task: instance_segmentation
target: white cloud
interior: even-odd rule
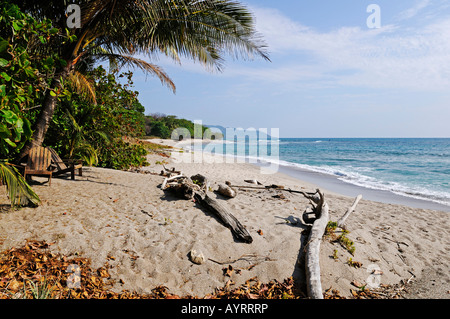
[[[292,20],[274,9],[262,8],[253,8],[257,19],[257,28],[263,35],[274,57],[272,64],[258,65],[258,70],[247,67],[226,71],[226,73],[244,75],[274,82],[287,81],[299,81],[303,83],[307,80],[315,81],[317,85],[345,85],[375,88],[405,88],[423,90],[447,90],[450,85],[450,28],[450,17],[419,28],[405,29],[398,25],[387,25],[379,29],[368,29],[357,27],[343,27],[326,32],[321,32]],[[422,0],[409,15],[411,15],[429,4]]]
[[[246,78],[258,85],[268,82],[286,90],[339,87],[345,86],[371,88],[396,88],[426,91],[447,91],[450,86],[450,26],[450,17],[415,28],[398,25],[385,25],[378,29],[354,27],[343,27],[327,31],[321,31],[292,20],[275,9],[269,8],[253,7],[257,22],[257,28],[267,42],[273,62],[228,64],[223,73],[211,73],[218,76]],[[199,74],[212,74],[199,64],[183,58],[181,71]],[[174,65],[170,59],[163,56],[155,63],[167,69]],[[408,10],[410,16],[429,5],[429,1],[421,1],[415,7]]]
[[[397,17],[397,19],[401,20],[405,20],[410,19],[414,17],[421,11],[426,8],[431,4],[431,0],[423,0],[416,2],[416,3],[413,7],[401,12]]]

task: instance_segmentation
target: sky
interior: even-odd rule
[[[175,94],[154,77],[145,75],[136,70],[134,78],[135,86],[147,114],[158,112],[192,120],[198,120],[205,124],[248,129],[253,128],[278,129],[281,137],[450,137],[450,0],[314,0],[249,0],[241,2],[254,14],[257,29],[267,44],[271,63],[258,57],[252,60],[235,60],[227,57],[223,72],[213,72],[189,60],[177,64],[164,57],[149,61],[162,67],[175,83],[177,89]],[[375,4],[379,10],[367,11],[370,4]]]

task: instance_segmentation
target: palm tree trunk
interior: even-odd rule
[[[72,61],[68,61],[67,66],[63,67],[60,71],[56,72],[51,85],[48,89],[43,103],[41,111],[34,125],[34,129],[32,137],[24,146],[19,154],[18,159],[23,158],[29,151],[32,147],[37,146],[41,146],[44,140],[47,131],[52,119],[58,100],[59,91],[62,87],[62,81],[64,81],[70,73],[73,63]],[[56,94],[49,94],[53,92]]]

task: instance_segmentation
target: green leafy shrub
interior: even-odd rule
[[[144,145],[138,144],[134,144],[122,141],[121,139],[116,139],[108,144],[99,151],[99,166],[107,168],[120,169],[127,169],[131,167],[148,166],[149,164],[146,159],[147,151]]]
[[[159,121],[154,121],[152,124],[151,130],[150,133],[155,136],[157,136],[164,139],[167,139],[171,137],[171,132],[169,129],[163,122]]]
[[[138,100],[138,93],[131,90],[132,83],[132,72],[127,72],[120,74],[108,74],[102,66],[86,72],[84,76],[90,81],[96,92],[96,103],[94,103],[84,95],[76,94],[76,89],[68,84],[67,89],[70,93],[60,101],[60,106],[55,112],[53,119],[46,136],[45,144],[51,146],[59,153],[68,158],[79,158],[89,160],[91,165],[98,165],[102,167],[118,169],[126,169],[132,166],[147,165],[144,157],[147,153],[144,146],[137,144],[136,139],[144,135],[144,117],[143,113],[145,109]],[[127,78],[126,84],[119,83],[118,78]],[[124,137],[135,142],[130,143],[124,142]]]
[[[180,119],[173,115],[168,115],[157,113],[153,114],[145,117],[145,131],[146,135],[150,136],[154,136],[166,139],[171,138],[172,131],[178,128],[184,128],[188,131],[191,138],[197,137],[198,136],[203,137],[204,133],[208,128],[205,126],[198,126],[198,132],[195,132],[196,125],[191,121],[184,119]],[[184,136],[185,138],[188,136]]]
[[[31,123],[34,119],[35,113],[42,101],[43,93],[48,87],[53,68],[62,62],[56,54],[39,54],[39,46],[48,45],[54,38],[68,39],[59,29],[52,27],[51,20],[38,21],[32,17],[20,11],[18,7],[5,1],[0,1],[0,138],[0,158],[13,158],[21,150],[23,146],[32,136]]]

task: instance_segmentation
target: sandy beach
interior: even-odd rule
[[[23,208],[17,211],[1,210],[0,215],[0,251],[23,245],[27,239],[44,240],[51,244],[51,250],[70,256],[77,255],[92,259],[92,267],[111,266],[110,274],[117,281],[113,288],[117,292],[124,289],[145,293],[159,285],[167,286],[173,294],[203,296],[226,284],[231,279],[236,286],[255,276],[264,283],[274,279],[281,281],[291,276],[303,282],[300,255],[302,232],[307,228],[299,220],[309,201],[298,195],[276,190],[240,189],[236,198],[228,199],[213,192],[209,194],[224,204],[247,229],[253,238],[251,245],[236,241],[229,229],[223,226],[218,219],[191,200],[183,200],[161,190],[160,185],[164,178],[157,175],[162,169],[162,163],[189,176],[200,173],[209,179],[213,190],[217,190],[217,184],[229,181],[234,185],[245,185],[244,179],[256,179],[264,185],[275,184],[298,190],[314,191],[317,186],[280,173],[262,175],[259,166],[245,163],[217,163],[212,154],[204,154],[203,163],[192,162],[195,154],[175,148],[170,158],[148,154],[149,166],[141,169],[156,174],[146,174],[88,167],[84,168],[82,177],[77,176],[75,181],[65,178],[54,178],[50,187],[45,183],[32,185],[43,202],[38,208]],[[411,279],[405,298],[450,298],[450,244],[448,212],[416,208],[367,200],[363,198],[347,221],[348,238],[354,242],[355,251],[353,256],[340,245],[324,238],[321,248],[321,272],[323,289],[335,288],[344,296],[351,297],[352,281],[365,284],[379,280],[380,284],[393,285]],[[330,219],[335,222],[352,204],[355,199],[322,188],[330,208]],[[206,260],[201,266],[190,262],[189,253],[192,249],[202,252]],[[223,268],[234,260],[231,276],[224,275]],[[154,139],[154,143],[175,145],[174,141]],[[5,206],[8,201],[4,191],[0,195],[0,204]],[[349,258],[362,264],[359,268],[348,265]],[[46,179],[33,178],[38,182]]]

